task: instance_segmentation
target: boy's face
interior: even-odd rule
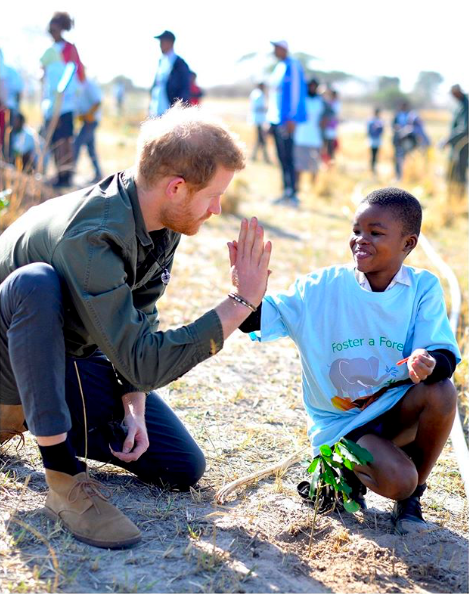
[[[350,241],[350,246],[357,269],[365,274],[378,276],[384,280],[389,276],[389,282],[400,268],[405,258],[417,243],[418,238],[415,234],[403,235],[401,222],[390,209],[376,205],[371,205],[364,203],[356,210]]]

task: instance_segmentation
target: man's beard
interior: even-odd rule
[[[190,211],[189,200],[185,205],[176,212],[163,211],[161,214],[161,221],[164,227],[176,232],[189,236],[196,235],[201,226],[211,215],[206,215],[203,217],[195,219]]]

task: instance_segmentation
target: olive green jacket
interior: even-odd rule
[[[19,267],[35,262],[45,262],[54,267],[62,282],[64,309],[64,331],[67,354],[84,358],[98,348],[107,356],[117,370],[129,383],[126,391],[133,389],[146,391],[166,385],[220,350],[223,345],[223,334],[221,322],[216,312],[211,310],[191,324],[172,330],[158,331],[158,314],[155,305],[166,289],[160,277],[164,268],[171,269],[174,254],[180,240],[180,235],[167,229],[147,233],[138,200],[136,186],[130,169],[104,179],[100,184],[43,203],[30,209],[0,235],[0,282]]]

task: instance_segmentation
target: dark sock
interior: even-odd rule
[[[86,470],[86,465],[77,458],[74,450],[68,438],[65,441],[56,445],[48,446],[38,446],[43,460],[44,467],[50,470],[66,473],[73,476]]]

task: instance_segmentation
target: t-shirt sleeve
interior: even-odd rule
[[[456,364],[462,360],[456,340],[450,326],[447,314],[443,290],[439,281],[435,276],[431,275],[427,282],[425,287],[418,302],[413,334],[408,337],[409,341],[407,345],[409,354],[418,348],[423,348],[429,350],[445,349],[453,353],[456,359]],[[403,352],[408,352],[406,347]]]
[[[300,325],[304,311],[305,286],[306,282],[305,277],[301,277],[285,292],[278,293],[269,295],[265,297],[262,303],[261,328],[260,332],[254,332],[250,335],[252,339],[264,342],[272,341],[284,337],[293,337],[296,333]]]

